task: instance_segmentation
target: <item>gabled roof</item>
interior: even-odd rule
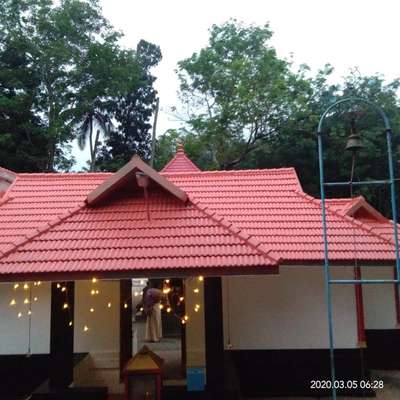
[[[177,150],[176,154],[164,167],[161,172],[168,173],[191,172],[200,172],[200,170],[186,155],[183,148],[183,144],[179,144]]]
[[[394,232],[393,221],[387,218],[367,202],[363,196],[360,196],[352,199],[350,198],[328,199],[327,202],[328,206],[344,215],[351,216],[356,220],[365,224],[374,233],[394,243],[394,237],[393,239]],[[400,231],[400,225],[398,225],[399,233]]]
[[[94,205],[104,200],[119,189],[128,185],[138,186],[136,175],[137,172],[142,172],[155,183],[179,199],[184,202],[187,201],[187,196],[185,192],[162,176],[156,171],[143,162],[136,154],[127,164],[114,174],[109,177],[100,185],[88,194],[86,201],[88,205]]]
[[[277,272],[277,264],[321,264],[323,260],[322,226],[320,201],[305,194],[302,190],[294,169],[290,168],[232,171],[156,172],[136,158],[116,174],[93,173],[87,174],[19,174],[7,194],[8,199],[0,207],[0,279],[15,279],[18,275],[35,274],[60,275],[83,274],[124,274],[128,276],[152,274],[162,275],[195,274],[232,274]],[[345,214],[343,210],[354,209],[354,205],[340,201],[337,210],[333,201],[328,207],[329,256],[332,263],[341,265],[354,263],[354,257],[365,263],[393,264],[394,258],[393,245],[389,239],[366,223]],[[140,171],[148,176],[152,183],[148,189],[148,198],[136,184],[136,174]]]
[[[3,179],[9,182],[10,183],[12,183],[17,176],[18,175],[14,172],[5,168],[0,167],[0,179]]]

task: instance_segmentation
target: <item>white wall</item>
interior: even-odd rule
[[[225,347],[228,348],[228,336],[230,331],[230,342],[233,349],[315,349],[328,347],[327,314],[324,293],[323,267],[314,267],[291,266],[281,267],[279,275],[228,277],[223,277],[224,317],[224,325]],[[354,287],[349,285],[335,285],[333,289],[334,319],[335,348],[355,348],[357,344],[357,332]],[[332,268],[332,278],[352,279],[352,268]]]
[[[186,313],[189,318],[186,328],[186,363],[187,367],[205,367],[205,333],[204,310],[204,288],[203,281],[199,281],[199,277],[185,278],[185,301]],[[196,305],[201,306],[196,313],[195,309]],[[200,291],[197,293],[193,292],[196,288]]]
[[[119,292],[119,281],[98,281],[95,285],[90,281],[75,281],[75,301],[74,344],[74,352],[109,353],[119,353]],[[100,294],[93,296],[91,295],[91,289],[98,289]],[[85,324],[89,329],[86,333],[84,330]],[[110,301],[111,308],[106,307]],[[94,312],[89,312],[93,306]]]
[[[28,352],[29,330],[29,318],[27,314],[30,306],[23,304],[25,298],[29,298],[29,290],[24,290],[21,283],[17,290],[14,289],[12,284],[0,284],[0,354],[25,354]],[[31,327],[31,354],[47,354],[50,350],[50,301],[51,287],[50,283],[43,282],[40,286],[34,286],[30,283],[32,290],[32,300],[37,296],[37,301],[32,301]],[[8,305],[13,298],[18,303],[14,306]],[[17,316],[19,312],[23,313],[21,319]]]
[[[395,302],[394,285],[390,284],[384,284],[380,285],[372,284],[363,285],[363,295],[365,315],[365,325],[366,329],[393,329],[397,328]],[[362,279],[393,279],[393,267],[364,267],[362,270]]]

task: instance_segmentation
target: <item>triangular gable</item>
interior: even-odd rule
[[[179,144],[175,155],[164,167],[160,172],[167,173],[192,172],[202,172],[187,156],[184,151],[182,144]]]
[[[141,172],[151,179],[154,182],[177,198],[183,202],[186,202],[188,198],[185,192],[162,176],[156,171],[145,163],[136,154],[127,164],[107,179],[95,189],[88,194],[86,201],[87,205],[94,205],[104,200],[121,187],[124,187],[129,181],[137,186],[136,175],[137,172]]]
[[[361,218],[373,219],[379,222],[387,222],[387,218],[385,217],[377,210],[367,202],[363,196],[359,196],[355,198],[327,199],[327,204],[332,208],[344,215],[350,216],[356,219]]]

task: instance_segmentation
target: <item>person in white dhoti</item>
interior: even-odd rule
[[[152,342],[158,342],[161,340],[162,336],[161,308],[160,307],[163,296],[163,292],[159,289],[150,287],[148,283],[147,285],[143,290],[143,309],[146,316],[146,325],[145,340]]]

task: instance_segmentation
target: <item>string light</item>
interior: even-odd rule
[[[134,293],[134,297],[135,297],[139,296],[139,292],[135,291]]]
[[[166,279],[165,282],[167,284],[171,283],[170,282],[170,279]]]
[[[141,306],[140,311],[143,312],[144,310],[143,306],[142,308]]]
[[[29,288],[29,286],[26,282],[23,287],[25,289],[23,290],[28,290]]]
[[[171,307],[169,307],[166,309],[167,313],[170,313],[172,311]]]
[[[93,277],[92,279],[92,283],[97,283],[98,282],[97,278]]]
[[[159,304],[159,307],[161,311],[164,307],[164,305],[163,304]]]
[[[67,290],[65,286],[64,285],[61,289],[62,292],[65,292]]]
[[[201,283],[204,279],[203,276],[199,276],[198,279]]]
[[[199,303],[198,305],[197,303],[194,308],[194,311],[197,312],[199,311],[200,307]]]
[[[35,296],[33,300],[36,302],[38,301],[38,298],[36,297]]]
[[[184,318],[185,321],[188,321],[189,320],[189,316],[187,315],[185,315]]]
[[[128,308],[128,304],[126,303],[124,303],[124,308],[127,309]]]
[[[95,294],[98,295],[99,294],[99,290],[95,290]]]
[[[96,293],[96,292],[93,288],[91,291],[91,295],[95,295]]]
[[[28,313],[26,314],[31,315],[32,314],[31,310],[28,310]]]
[[[58,288],[62,288],[61,287],[60,283],[57,283],[56,287]]]
[[[179,301],[182,302],[184,301],[184,297],[183,296],[179,298]]]
[[[68,309],[69,307],[68,303],[64,303],[63,305],[63,309]]]
[[[24,304],[29,304],[29,299],[27,298],[24,299]]]
[[[13,298],[10,302],[10,306],[15,306],[16,304],[16,300],[14,299]]]
[[[186,322],[185,319],[181,319],[181,322],[183,325],[187,323]]]
[[[14,285],[14,290],[18,289],[19,285],[20,284],[16,283]]]
[[[41,281],[38,281],[37,284],[37,286],[40,286],[41,285]]]
[[[110,301],[107,305],[108,308],[111,308],[112,305]]]
[[[144,281],[142,280],[140,280],[140,285],[144,285]]]
[[[199,289],[197,288],[196,288],[192,291],[194,291],[194,293],[198,294],[199,293]]]
[[[71,320],[68,325],[71,327],[73,326],[73,322]]]
[[[92,308],[94,307],[90,308],[90,312],[93,313],[94,312],[94,308]]]
[[[163,292],[164,294],[168,294],[171,290],[171,288],[166,288],[162,290],[164,291]]]
[[[22,317],[22,313],[20,311],[17,316],[19,317],[17,318],[21,318]]]
[[[89,329],[87,325],[85,325],[83,329],[84,332],[87,332]]]

